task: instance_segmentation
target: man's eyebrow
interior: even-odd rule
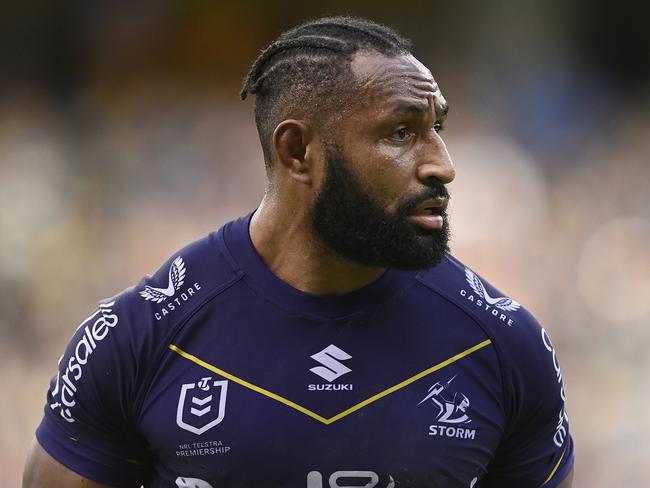
[[[421,115],[427,113],[429,110],[429,106],[425,104],[400,104],[392,109],[388,114],[392,116],[408,115],[412,114]],[[444,103],[437,112],[438,117],[442,118],[446,117],[449,111],[449,105],[446,103]]]
[[[429,106],[426,104],[400,104],[392,109],[390,112],[390,115],[399,116],[399,115],[420,114],[426,114],[429,110]]]

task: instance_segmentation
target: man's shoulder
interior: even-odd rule
[[[524,395],[529,400],[540,392],[556,395],[561,376],[554,347],[547,332],[536,319],[520,302],[498,290],[476,272],[452,256],[447,256],[444,262],[435,268],[419,274],[419,281],[457,306],[474,319],[475,323],[482,328],[497,353],[505,387],[509,393],[509,397],[522,404]]]
[[[78,419],[90,414],[77,404],[80,399],[89,407],[99,397],[107,409],[116,412],[135,410],[144,389],[140,388],[150,377],[172,338],[194,313],[216,295],[238,280],[239,275],[220,251],[217,233],[213,233],[188,245],[171,255],[153,275],[145,278],[138,284],[100,302],[99,307],[78,326],[59,362],[59,372],[50,395],[50,409],[57,410],[66,423],[73,423]]]
[[[437,267],[418,273],[417,280],[462,310],[474,320],[497,345],[513,352],[540,348],[543,331],[542,327],[531,313],[516,299],[502,292],[476,272],[449,253]]]
[[[146,334],[151,331],[156,337],[163,333],[169,333],[217,294],[223,291],[239,279],[241,274],[232,263],[223,250],[220,229],[183,247],[169,256],[155,272],[142,278],[139,283],[101,302],[109,303],[121,321],[130,328],[136,329],[138,334]]]

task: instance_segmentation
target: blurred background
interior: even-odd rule
[[[4,486],[19,486],[25,454],[41,415],[48,383],[58,358],[78,323],[96,308],[96,301],[138,281],[184,244],[253,209],[259,201],[266,177],[253,121],[251,100],[239,102],[239,87],[252,61],[280,32],[313,16],[349,13],[390,24],[414,41],[416,56],[430,67],[452,108],[444,136],[457,168],[457,179],[452,185],[453,252],[469,265],[534,312],[551,335],[561,358],[577,455],[575,487],[650,486],[650,354],[650,68],[648,19],[633,0],[510,0],[483,2],[445,2],[343,1],[296,4],[183,0],[24,2],[0,2],[0,367],[4,391],[0,398],[0,466]]]

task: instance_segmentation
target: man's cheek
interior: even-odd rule
[[[367,194],[379,205],[392,213],[398,209],[408,191],[409,180],[402,172],[393,170],[388,171],[384,168],[377,168],[371,181],[365,184]]]

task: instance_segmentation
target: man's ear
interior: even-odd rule
[[[272,137],[273,147],[278,159],[277,163],[282,165],[288,172],[291,177],[297,181],[303,183],[308,184],[312,184],[312,170],[311,163],[308,156],[308,145],[313,141],[312,132],[309,126],[305,121],[292,119],[288,119],[281,122],[275,129]]]

